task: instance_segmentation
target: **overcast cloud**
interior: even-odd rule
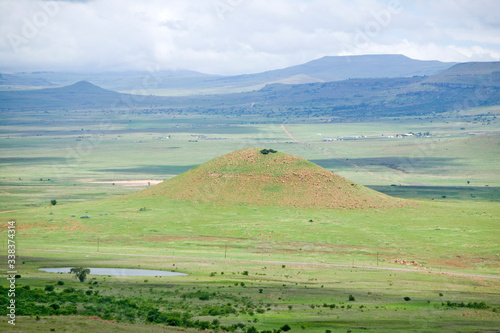
[[[468,0],[377,1],[373,0],[151,0],[145,1],[123,0],[68,0],[64,1],[0,0],[0,71],[78,71],[187,69],[216,74],[236,74],[257,72],[298,64],[328,55],[381,54],[403,54],[415,59],[465,62],[470,61],[500,61],[500,0]]]

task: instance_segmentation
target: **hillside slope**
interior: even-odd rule
[[[354,183],[302,158],[281,152],[262,154],[259,148],[246,148],[214,159],[160,184],[149,188],[133,195],[137,197],[149,197],[162,196],[169,199],[177,199],[209,204],[228,205],[286,206],[308,208],[354,209],[392,207],[405,206],[408,202],[390,197]]]
[[[453,85],[451,86],[463,85],[463,87],[474,87],[478,86],[495,87],[500,87],[500,62],[472,62],[466,63],[458,64],[444,71],[430,77],[425,80],[424,83],[440,85]]]

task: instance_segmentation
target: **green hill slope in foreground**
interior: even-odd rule
[[[212,203],[220,205],[236,205],[240,204],[310,208],[354,209],[402,207],[410,203],[407,201],[396,199],[354,183],[323,168],[303,158],[280,152],[261,154],[261,148],[246,148],[221,156],[162,183],[133,195],[140,197],[162,196],[173,199],[184,199],[201,203]]]

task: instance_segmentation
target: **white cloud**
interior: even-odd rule
[[[434,59],[446,61],[483,61],[500,60],[500,24],[495,16],[500,10],[500,2],[494,0],[468,1],[463,0],[423,1],[418,2],[358,0],[174,0],[162,1],[106,0],[72,1],[0,0],[0,35],[4,37],[0,42],[0,71],[37,70],[118,70],[133,69],[144,70],[148,65],[162,69],[183,68],[212,73],[231,74],[255,72],[294,65],[326,55],[389,53],[401,53],[417,59]]]

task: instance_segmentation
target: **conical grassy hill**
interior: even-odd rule
[[[353,209],[393,207],[400,207],[406,204],[404,200],[396,199],[354,183],[323,168],[305,159],[292,155],[280,152],[261,154],[261,148],[247,148],[224,155],[214,159],[162,183],[134,194],[137,197],[163,196],[172,199],[188,200],[194,202],[222,205],[233,205],[246,204],[250,205],[283,206],[310,208]]]

